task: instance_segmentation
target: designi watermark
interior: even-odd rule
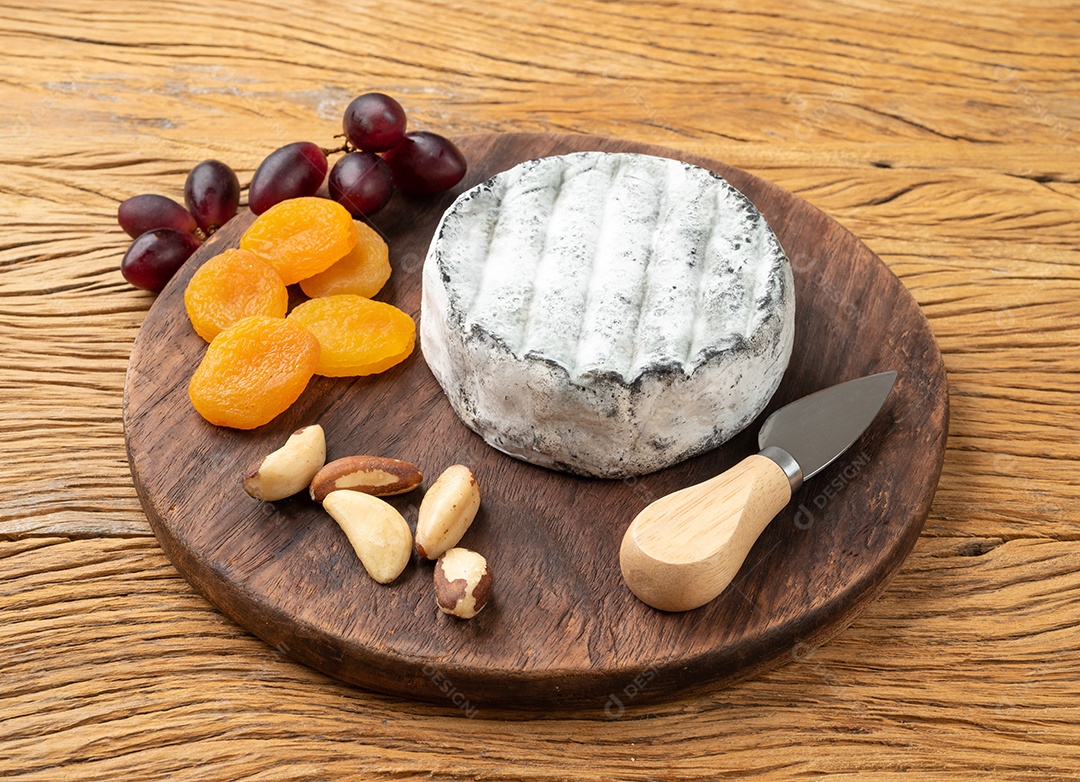
[[[799,505],[793,517],[793,525],[800,530],[808,530],[813,526],[815,519],[815,514],[808,505],[811,505],[819,511],[823,510],[846,486],[852,482],[870,461],[870,455],[864,448],[844,467],[836,477],[822,487],[819,493],[812,498],[808,503],[804,502]]]
[[[1045,125],[1053,131],[1064,142],[1070,137],[1070,131],[1063,121],[1054,113],[1050,109],[1044,100],[1031,89],[1023,79],[1019,78],[1020,71],[1003,65],[999,65],[995,67],[993,75],[996,81],[1009,86],[1015,94],[1021,98],[1026,108]]]
[[[424,675],[467,717],[471,719],[478,713],[478,709],[461,690],[457,688],[451,680],[434,666],[429,663],[424,666],[422,670]]]
[[[619,692],[610,694],[604,706],[604,713],[609,719],[616,720],[622,717],[626,709],[626,705],[630,703],[644,690],[657,674],[657,669],[650,668],[637,676]]]

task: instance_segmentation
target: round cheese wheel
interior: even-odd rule
[[[424,265],[420,335],[423,355],[460,419],[498,450],[541,466],[592,476],[623,477],[656,471],[721,444],[750,423],[761,412],[779,384],[790,357],[794,333],[794,289],[791,269],[782,247],[755,206],[720,176],[683,162],[639,154],[584,152],[529,161],[502,173],[460,195],[441,218]]]

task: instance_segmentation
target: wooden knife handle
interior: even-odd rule
[[[624,579],[635,595],[650,606],[665,611],[684,611],[704,605],[722,592],[734,577],[757,538],[771,520],[791,499],[791,488],[788,477],[780,466],[764,455],[752,455],[717,477],[660,498],[641,511],[631,524],[623,539],[620,552],[620,565]]]

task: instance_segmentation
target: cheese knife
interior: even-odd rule
[[[891,370],[841,383],[797,400],[772,413],[759,430],[759,451],[716,477],[665,496],[650,504],[636,516],[624,536],[620,551],[620,565],[625,582],[639,599],[657,609],[674,612],[693,609],[711,601],[731,583],[758,536],[804,482],[822,470],[848,449],[877,416],[893,388],[897,373]]]

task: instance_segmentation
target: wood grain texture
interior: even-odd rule
[[[757,450],[755,424],[719,448],[659,472],[624,481],[571,478],[503,456],[460,423],[419,352],[386,374],[357,379],[318,378],[286,413],[250,433],[209,426],[191,407],[186,386],[206,347],[190,326],[182,300],[187,282],[203,262],[237,243],[253,216],[245,211],[198,251],[158,297],[131,352],[125,396],[125,429],[135,485],[160,543],[181,572],[231,618],[290,655],[336,677],[391,693],[440,700],[445,677],[475,704],[529,707],[602,704],[626,681],[649,681],[639,699],[652,701],[689,688],[729,682],[786,661],[794,644],[817,645],[843,627],[882,589],[912,547],[929,509],[944,453],[948,405],[942,359],[925,319],[909,294],[879,259],[843,227],[793,194],[718,161],[684,157],[721,174],[757,205],[787,252],[793,270],[796,305],[793,357],[765,416],[785,403],[846,380],[895,369],[901,376],[879,420],[848,452],[800,490],[759,541],[732,589],[689,617],[658,614],[635,599],[619,578],[619,543],[628,524],[650,501],[716,476]],[[240,490],[239,476],[298,428],[318,422],[327,433],[330,460],[362,452],[408,460],[434,476],[451,463],[467,464],[477,475],[485,500],[464,544],[486,555],[499,582],[492,605],[466,626],[435,614],[428,566],[410,567],[388,588],[367,578],[341,533],[320,508],[302,497],[275,504],[255,502]],[[454,192],[435,198],[400,200],[372,218],[390,246],[394,275],[379,297],[420,318],[422,257]],[[459,138],[472,169],[458,192],[534,157],[588,150],[673,154],[664,148],[582,135],[500,133]],[[411,493],[389,500],[414,524],[419,500]]]
[[[732,688],[642,708],[626,696],[625,708],[568,714],[556,711],[528,720],[515,712],[478,709],[470,720],[454,704],[433,705],[361,692],[289,661],[285,655],[237,629],[180,580],[153,539],[34,539],[0,545],[5,574],[0,640],[5,650],[4,743],[0,775],[35,780],[61,779],[65,768],[78,778],[279,779],[393,778],[668,779],[710,780],[747,774],[787,779],[831,774],[842,778],[1069,779],[1080,761],[1075,741],[1077,674],[1069,612],[1080,598],[1080,559],[1070,543],[1030,539],[961,552],[942,540],[924,538],[893,585],[843,634],[816,651],[793,647],[792,664]],[[998,594],[1022,594],[1048,610],[1032,611],[1022,630],[1002,620]]]
[[[0,227],[0,537],[0,776],[16,779],[548,779],[800,779],[1067,780],[1079,776],[1080,614],[1076,529],[1080,347],[1080,182],[1075,169],[1080,100],[1075,78],[1080,21],[1073,2],[970,4],[947,0],[674,3],[388,2],[119,3],[82,0],[17,0],[0,8]],[[522,130],[600,133],[719,158],[791,189],[841,222],[881,256],[923,307],[945,357],[951,400],[950,438],[941,484],[921,539],[896,580],[852,627],[809,657],[731,689],[649,708],[628,704],[621,718],[553,712],[540,720],[483,711],[470,721],[458,711],[358,692],[296,665],[220,616],[175,573],[150,535],[126,467],[120,408],[127,354],[153,297],[126,287],[116,269],[126,241],[113,222],[118,200],[147,190],[179,197],[186,170],[207,156],[227,160],[246,178],[270,148],[302,138],[328,142],[350,97],[374,86],[400,96],[414,124],[452,134]]]

